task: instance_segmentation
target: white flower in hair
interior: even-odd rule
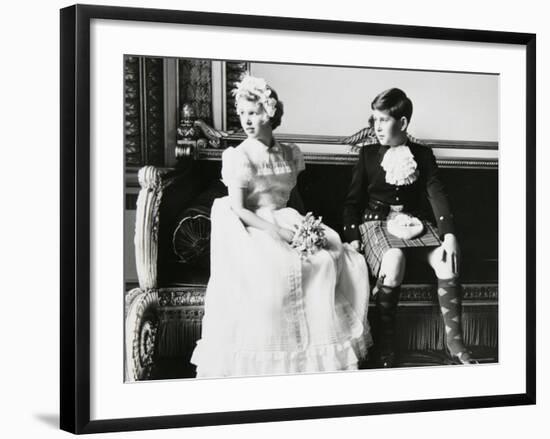
[[[241,98],[249,99],[261,103],[266,113],[270,118],[274,116],[276,111],[277,100],[275,98],[271,97],[272,91],[265,80],[261,78],[254,77],[246,74],[240,82],[236,84],[236,88],[231,91],[237,102]]]

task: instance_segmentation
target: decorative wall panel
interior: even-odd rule
[[[178,59],[178,78],[179,100],[179,112],[185,102],[193,107],[196,117],[201,119],[212,126],[212,62],[209,60]],[[181,113],[179,117],[181,120]]]
[[[126,165],[130,166],[157,165],[164,165],[164,76],[163,59],[157,58],[127,56],[124,63],[124,98],[125,136],[124,141],[125,145]]]
[[[159,58],[144,58],[144,66],[145,88],[144,92],[145,98],[145,128],[145,160],[144,165],[163,165],[164,157],[164,84],[163,76],[164,72],[163,65],[163,59]]]
[[[124,64],[124,94],[125,128],[125,156],[127,165],[139,165],[142,163],[141,152],[141,124],[140,105],[141,99],[140,92],[141,88],[140,83],[140,57],[126,57]]]
[[[242,77],[249,69],[249,63],[245,62],[226,62],[226,98],[227,106],[226,104],[227,118],[227,130],[233,130],[237,131],[241,129],[240,122],[235,110],[235,100],[231,91],[236,87],[236,83],[240,81]]]

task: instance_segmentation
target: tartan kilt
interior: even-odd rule
[[[367,221],[359,225],[359,228],[363,243],[366,260],[372,276],[377,278],[379,272],[383,256],[388,249],[395,248],[434,247],[441,245],[437,230],[432,224],[423,220],[424,230],[421,235],[413,239],[403,239],[396,237],[387,231],[387,221]]]

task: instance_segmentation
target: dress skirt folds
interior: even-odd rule
[[[367,267],[363,256],[341,242],[337,233],[325,226],[328,246],[305,259],[287,243],[258,228],[246,227],[231,207],[229,196],[214,201],[211,216],[211,275],[206,292],[202,334],[191,360],[197,366],[197,377],[240,376],[345,370],[356,368],[371,341],[366,315],[369,293]],[[286,207],[291,189],[296,186],[297,176],[305,167],[302,153],[296,145],[274,143],[270,148],[257,140],[249,138],[235,148],[227,148],[222,155],[222,179],[231,192],[242,191],[246,208],[268,222],[292,230],[304,220],[295,209]]]
[[[303,260],[290,245],[259,229],[244,226],[230,206],[229,197],[216,199],[212,208],[211,275],[207,288],[201,338],[192,356],[192,362],[197,365],[197,377],[241,376],[346,370],[357,368],[357,363],[366,353],[366,348],[372,344],[369,327],[366,319],[369,291],[367,268],[363,257],[347,244],[342,244],[337,233],[325,226],[328,247]],[[255,213],[266,220],[292,230],[304,218],[293,208],[260,208]]]

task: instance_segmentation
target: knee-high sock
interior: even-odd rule
[[[438,297],[444,324],[445,328],[447,346],[453,355],[458,355],[466,351],[463,340],[462,323],[462,287],[457,279],[452,278],[450,279],[438,279]]]
[[[378,342],[383,350],[386,349],[392,349],[395,341],[395,336],[396,330],[395,326],[397,306],[401,288],[400,286],[392,287],[383,284],[384,278],[379,278],[377,282],[376,307],[378,315],[378,332],[379,338]]]

